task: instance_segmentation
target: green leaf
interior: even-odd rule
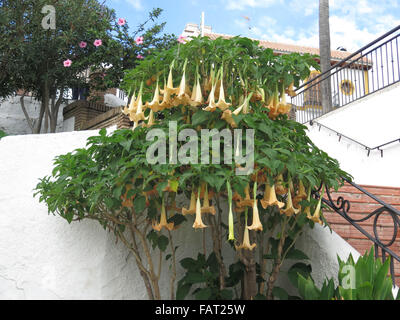
[[[195,298],[198,300],[208,300],[211,296],[212,292],[211,288],[202,288],[195,294]]]
[[[300,260],[309,260],[308,256],[303,252],[300,250],[293,248],[288,252],[288,253],[286,257],[287,259]]]
[[[169,239],[166,236],[162,235],[158,238],[158,246],[161,251],[165,251],[169,243]]]
[[[189,292],[191,288],[191,284],[184,284],[180,286],[178,285],[176,296],[176,300],[184,300],[187,295]]]
[[[196,272],[189,272],[185,277],[185,281],[188,283],[193,284],[198,283],[202,283],[206,281],[205,276],[204,278],[203,274]]]
[[[302,275],[305,278],[311,277],[311,273],[312,269],[311,270],[311,265],[307,265],[303,263],[295,263],[288,271],[288,277],[291,283],[295,286],[297,286],[298,282],[298,275]]]
[[[134,209],[136,213],[140,213],[143,212],[146,207],[146,198],[144,196],[140,195],[141,196],[136,197],[133,204],[134,204]]]

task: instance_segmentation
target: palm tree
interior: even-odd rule
[[[329,0],[319,0],[319,38],[320,58],[321,74],[330,69],[331,65],[330,35],[329,20]],[[331,78],[329,78],[321,83],[321,93],[323,112],[324,114],[332,110]],[[322,77],[325,78],[325,76]]]

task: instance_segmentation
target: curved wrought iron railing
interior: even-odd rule
[[[327,196],[322,198],[322,202],[332,209],[332,210],[340,215],[367,238],[374,243],[375,251],[375,256],[378,260],[380,252],[383,263],[389,255],[390,259],[390,272],[392,279],[393,286],[395,286],[395,275],[394,260],[400,261],[400,256],[392,250],[391,246],[395,243],[399,232],[400,224],[400,211],[395,208],[391,205],[383,201],[360,186],[351,181],[345,179],[343,180],[352,186],[375,201],[380,207],[369,213],[366,213],[364,217],[357,219],[352,218],[350,213],[351,205],[350,201],[341,196],[334,200],[329,189],[325,188]],[[391,217],[393,224],[393,234],[391,239],[387,241],[383,240],[379,235],[378,228],[380,225],[378,221],[381,215],[386,213]],[[372,221],[369,219],[373,219],[373,234],[367,231],[360,223],[367,221]],[[322,188],[322,184],[319,189],[313,191],[313,195],[318,199]]]
[[[335,109],[346,105],[389,86],[400,81],[400,54],[399,50],[400,40],[400,25],[399,25],[383,35],[342,60],[336,63],[327,71],[314,77],[296,89],[297,95],[291,98],[292,105],[295,106],[297,112],[296,117],[298,122],[305,123],[321,116]],[[322,106],[320,86],[324,80],[331,81],[331,88],[332,110],[328,110]]]

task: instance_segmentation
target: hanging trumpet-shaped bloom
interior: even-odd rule
[[[244,231],[243,240],[242,244],[238,246],[236,244],[235,246],[236,250],[243,249],[250,250],[250,251],[254,249],[256,247],[256,243],[250,244],[249,231],[249,230],[247,227],[247,209],[246,207],[245,218],[245,222]]]
[[[199,76],[197,74],[196,79],[195,86],[193,87],[191,99],[190,104],[191,106],[196,107],[201,105],[205,102],[204,101],[202,94]]]
[[[231,103],[227,103],[225,100],[225,96],[223,84],[223,67],[221,67],[220,74],[220,83],[219,98],[218,102],[216,104],[217,107],[223,111],[224,111],[230,107],[231,105]]]
[[[135,93],[134,93],[131,98],[131,99],[130,103],[126,103],[128,104],[123,108],[122,113],[125,113],[123,114],[127,115],[129,114],[131,110],[129,110],[130,106],[130,104],[134,104],[135,97]],[[130,96],[131,89],[130,91],[129,89],[128,96]]]
[[[209,196],[207,184],[206,183],[205,188],[203,203],[203,207],[201,207],[201,213],[204,214],[208,213],[214,215],[216,214],[216,211],[214,206],[210,206],[209,200]]]
[[[234,231],[234,220],[232,208],[232,192],[231,187],[229,181],[227,181],[228,202],[229,206],[228,223],[229,228],[228,241],[233,241],[235,240]]]
[[[209,102],[207,107],[203,108],[203,110],[213,112],[215,111],[217,107],[215,101],[215,94],[216,84],[215,82],[212,86],[211,92],[210,93],[208,99]]]
[[[311,218],[311,220],[315,222],[316,223],[320,223],[318,224],[323,225],[323,221],[320,218],[321,209],[322,199],[324,192],[324,185],[321,191],[319,200],[317,204],[317,206]]]
[[[249,112],[249,102],[253,94],[252,91],[244,100],[244,101],[241,106],[240,106],[236,109],[233,112],[233,114],[237,116],[238,115],[241,113],[246,114]]]
[[[284,207],[284,203],[279,201],[278,200],[276,196],[275,187],[275,185],[270,186],[268,182],[265,185],[265,190],[263,199],[260,201],[263,208],[266,209],[267,207],[277,205],[279,209],[283,208]]]
[[[284,187],[283,182],[284,182],[283,175],[284,174],[279,174],[276,179],[276,186],[275,188],[276,194],[281,195],[283,195],[287,193],[288,191],[288,189]]]
[[[150,112],[149,116],[145,119],[147,122],[148,123],[144,124],[144,127],[148,127],[148,128],[154,125],[155,123],[154,114],[153,110],[150,110]]]
[[[285,209],[281,209],[281,213],[286,215],[288,216],[292,216],[293,214],[297,214],[301,211],[300,210],[295,208],[293,205],[290,188],[289,187],[288,193],[286,207]]]
[[[162,95],[163,94],[167,101],[170,101],[170,97],[174,94],[177,95],[179,91],[179,86],[178,88],[174,88],[173,85],[173,77],[172,72],[173,70],[174,60],[171,64],[168,77],[167,84],[168,85],[164,86],[164,90],[161,90]]]
[[[292,82],[286,90],[285,92],[291,97],[293,97],[297,95],[294,89],[294,83]]]
[[[257,182],[255,182],[254,184],[253,199],[254,197],[253,206],[253,214],[252,225],[248,227],[249,230],[260,231],[264,230],[261,222],[259,216],[257,201],[256,195],[257,189]]]
[[[164,108],[161,107],[159,91],[159,82],[157,79],[157,83],[153,98],[153,99],[150,103],[146,103],[146,107],[150,108],[151,110],[155,112],[162,111]]]
[[[141,121],[145,119],[144,113],[143,110],[142,94],[143,84],[142,82],[141,87],[138,96],[137,106],[136,111],[136,113],[132,113],[132,111],[129,116],[131,121],[138,124],[140,120]]]
[[[160,105],[161,110],[163,110],[172,106],[172,101],[171,96],[168,91],[167,86],[164,79],[164,90],[161,90],[161,91],[163,94],[163,99]]]
[[[237,128],[237,125],[234,120],[232,116],[232,111],[228,109],[222,113],[221,119],[226,121],[232,128]]]
[[[207,226],[203,223],[202,218],[201,210],[200,197],[200,191],[199,189],[198,196],[196,202],[196,215],[195,220],[193,226],[193,228],[197,229],[200,228],[206,228]]]
[[[253,205],[253,201],[250,197],[249,188],[250,188],[248,183],[244,190],[245,194],[245,198],[240,200],[237,204],[238,207],[252,207]]]
[[[311,212],[311,206],[309,205],[305,208],[304,212],[308,215],[307,216],[308,219],[312,219]],[[307,200],[310,204],[311,196],[311,186],[308,189]]]
[[[306,199],[307,198],[307,194],[304,186],[301,180],[300,179],[299,184],[298,191],[296,195],[293,199],[293,204],[297,207],[299,206],[299,202]]]
[[[154,224],[152,225],[153,229],[157,231],[161,231],[162,228],[165,228],[170,231],[174,229],[174,223],[169,223],[167,222],[167,218],[166,211],[164,203],[164,198],[162,201],[162,205],[160,223],[158,224]]]
[[[269,118],[274,119],[279,115],[278,108],[279,99],[278,94],[278,90],[276,90],[268,106],[269,110],[270,110],[268,114]]]
[[[174,106],[183,105],[189,105],[191,101],[189,94],[188,95],[189,89],[187,88],[186,81],[186,72],[187,60],[186,58],[183,69],[183,73],[180,84],[178,93],[175,99],[174,100]]]
[[[182,209],[182,214],[184,215],[191,214],[195,214],[196,212],[196,197],[194,191],[192,191],[191,196],[189,209],[183,208]]]
[[[285,114],[289,113],[291,109],[291,105],[286,103],[286,95],[284,90],[282,88],[281,97],[281,101],[278,103],[277,108],[277,112],[280,114]]]

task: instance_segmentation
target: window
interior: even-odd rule
[[[343,94],[348,95],[352,95],[354,91],[354,84],[349,80],[342,80],[340,86],[340,90]]]

